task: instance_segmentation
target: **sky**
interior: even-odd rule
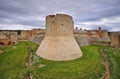
[[[67,14],[72,16],[74,21],[74,27],[76,27],[86,29],[98,29],[98,27],[100,27],[104,30],[113,31],[120,31],[120,0],[0,0],[0,30],[29,30],[35,28],[45,28],[45,18],[47,15],[54,14]]]

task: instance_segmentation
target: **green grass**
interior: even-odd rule
[[[120,49],[113,48],[109,47],[104,47],[104,51],[106,51],[107,55],[108,53],[110,63],[111,67],[110,65],[111,71],[111,79],[120,79]]]
[[[27,47],[30,46],[32,50],[33,49],[36,49],[36,45],[34,43],[30,42],[20,42],[17,44],[6,47],[0,48],[5,52],[1,54],[0,55],[0,79],[25,79],[25,75],[28,70],[25,65],[28,54],[28,52]]]
[[[53,61],[47,60],[40,58],[35,55],[35,51],[37,50],[38,46],[36,44],[29,41],[26,42],[18,42],[18,44],[13,45],[6,47],[0,48],[1,49],[5,52],[1,54],[0,55],[0,79],[25,79],[26,75],[27,72],[31,72],[33,76],[33,79],[98,79],[103,73],[105,69],[104,64],[103,66],[104,60],[100,53],[100,48],[102,47],[93,45],[81,47],[81,49],[83,52],[83,56],[80,58],[75,60],[67,61]],[[120,73],[119,75],[120,69],[120,50],[114,48],[102,46],[107,53],[109,57],[111,65],[111,79],[119,79],[120,77]],[[26,68],[25,64],[27,60],[28,54],[28,48],[30,48],[33,55],[33,64],[31,68],[30,69]],[[41,64],[44,65],[43,67],[39,68],[40,63]]]
[[[98,78],[102,73],[104,69],[104,67],[102,63],[103,63],[103,59],[99,51],[99,47],[97,46],[84,46],[86,47],[81,47],[81,48],[83,52],[83,57],[80,58],[75,60],[69,61],[58,61],[60,62],[56,61],[58,62],[54,61],[51,61],[40,58],[39,61],[34,64],[32,69],[33,77],[35,79],[98,79]],[[45,66],[41,68],[37,67],[41,64],[44,64]]]

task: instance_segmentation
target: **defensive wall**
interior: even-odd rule
[[[110,31],[109,36],[111,40],[111,43],[113,47],[120,47],[120,32],[111,32]]]
[[[109,46],[111,41],[111,45],[115,47],[119,47],[120,45],[119,38],[120,40],[120,32],[108,32],[107,30],[102,30],[98,28],[97,30],[85,30],[81,28],[80,29],[76,28],[75,30],[74,28],[73,34],[78,44],[81,46],[89,45],[93,43],[94,44],[103,44],[101,43],[105,44],[109,44]],[[11,41],[12,43],[16,43],[18,39],[19,40],[30,40],[39,44],[40,44],[43,39],[44,38],[46,29],[33,29],[31,30],[23,30],[22,29],[21,34],[18,38],[17,32],[3,31],[0,32],[0,39],[4,39],[8,38],[12,39]],[[109,33],[109,36],[108,34]]]
[[[6,46],[17,42],[17,32],[5,31],[1,31],[0,34],[0,44],[2,44]]]
[[[110,39],[108,35],[108,31],[106,30],[98,30],[100,29],[96,30],[86,30],[78,29],[79,28],[73,30],[73,35],[75,38],[77,42],[80,46],[83,46],[93,44],[100,44],[98,45],[102,44],[103,46],[103,44],[108,45],[110,45]],[[39,44],[39,42],[40,44],[43,39],[45,35],[45,29],[40,29],[38,30],[35,32],[34,31],[34,35],[31,36],[30,40],[31,40]],[[98,32],[101,31],[101,33]]]

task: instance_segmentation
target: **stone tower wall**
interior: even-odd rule
[[[73,26],[73,20],[71,16],[63,14],[58,14],[56,15],[50,15],[46,17],[46,30],[45,37],[41,43],[40,46],[37,51],[36,54],[41,57],[49,60],[56,60],[60,61],[63,60],[61,61],[66,60],[72,60],[78,58],[82,56],[82,52],[80,48],[75,40],[73,36],[73,30],[74,26],[73,28],[74,24]]]
[[[46,17],[46,35],[49,36],[68,36],[71,35],[69,36],[73,35],[73,25],[74,25],[72,17],[68,15],[62,15],[59,14],[55,15],[50,15]],[[60,27],[57,27],[58,26]]]

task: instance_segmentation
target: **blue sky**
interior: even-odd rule
[[[34,28],[45,28],[45,18],[47,15],[60,13],[67,14],[72,16],[74,21],[74,27],[76,27],[88,29],[96,29],[99,27],[103,28],[101,29],[106,29],[110,31],[120,31],[120,0],[0,0],[0,30],[7,30],[5,29],[12,30],[26,30]]]

